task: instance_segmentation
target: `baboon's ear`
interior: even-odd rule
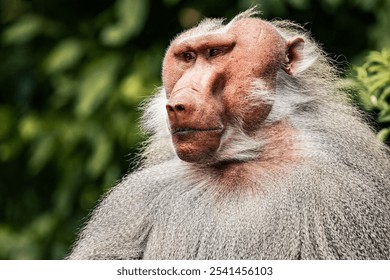
[[[283,70],[288,74],[290,75],[294,75],[296,73],[298,64],[301,57],[302,51],[304,47],[304,39],[300,37],[296,37],[296,38],[291,39],[287,42],[287,46],[285,58],[283,66]]]

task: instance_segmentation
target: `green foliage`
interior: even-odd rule
[[[373,51],[367,56],[366,61],[361,67],[355,66],[356,78],[360,85],[360,89],[358,97],[364,109],[375,114],[377,119],[377,122],[381,129],[378,133],[378,138],[383,141],[390,139],[390,49],[383,49],[381,52]]]
[[[102,30],[101,34],[101,40],[104,45],[111,46],[120,46],[126,43],[128,39],[138,34],[143,26],[145,21],[148,8],[148,1],[140,0],[118,0],[115,5],[115,8],[117,16],[117,22],[113,24],[107,26]],[[129,16],[129,11],[132,11],[132,16]]]
[[[148,8],[148,1],[118,0],[113,6],[101,11],[102,15],[74,25],[72,30],[65,25],[65,19],[54,18],[27,7],[6,24],[2,36],[2,46],[8,54],[1,53],[3,64],[1,68],[0,145],[1,194],[0,199],[0,258],[23,259],[50,258],[63,258],[83,219],[94,206],[100,195],[114,184],[134,163],[134,155],[142,136],[136,125],[139,113],[136,109],[141,98],[151,94],[159,82],[159,65],[164,49],[143,49],[135,44],[131,46],[124,46],[130,39],[138,34],[143,26]],[[10,2],[5,2],[5,8],[13,6]],[[148,66],[153,62],[157,66]]]
[[[0,259],[58,259],[64,257],[87,215],[95,205],[99,197],[134,166],[136,152],[143,137],[137,127],[139,113],[137,109],[139,102],[148,97],[159,85],[162,58],[171,38],[183,29],[195,24],[204,16],[231,17],[254,4],[260,4],[265,18],[284,17],[303,24],[310,22],[308,27],[330,52],[345,55],[349,61],[358,58],[368,49],[386,46],[389,42],[389,1],[339,0],[316,1],[312,0],[230,0],[226,1],[188,0],[58,0],[54,1],[34,0],[1,0],[0,5],[0,248]],[[387,125],[388,113],[382,113],[385,97],[388,93],[388,86],[376,86],[375,78],[384,81],[388,68],[381,72],[372,70],[385,64],[375,63],[366,72],[369,80],[370,91],[377,101],[374,110],[379,110],[381,124]]]

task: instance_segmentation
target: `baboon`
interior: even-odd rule
[[[195,27],[178,35],[167,49],[162,68],[162,87],[152,99],[143,106],[142,128],[151,136],[144,147],[142,164],[136,171],[128,175],[104,197],[81,233],[68,259],[390,259],[390,160],[388,149],[378,141],[359,111],[351,105],[346,93],[342,89],[338,72],[324,53],[303,28],[288,21],[265,21],[256,17],[256,9],[250,9],[238,15],[227,24],[221,19],[205,19]]]

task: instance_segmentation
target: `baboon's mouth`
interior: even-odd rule
[[[187,134],[194,133],[211,132],[218,132],[224,130],[220,127],[217,127],[213,128],[179,128],[171,129],[171,131],[172,135],[179,134]]]

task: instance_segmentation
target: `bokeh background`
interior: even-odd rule
[[[339,67],[347,91],[355,102],[369,113],[369,118],[380,139],[384,141],[389,138],[390,111],[389,107],[390,83],[390,0],[228,0],[222,1],[194,0],[0,0],[0,233],[0,259],[61,259],[66,255],[78,231],[102,194],[114,185],[120,177],[134,168],[135,156],[145,136],[138,129],[139,103],[153,93],[159,85],[162,58],[171,38],[179,32],[194,25],[205,16],[229,18],[257,3],[265,19],[281,18],[295,21],[305,26]]]

